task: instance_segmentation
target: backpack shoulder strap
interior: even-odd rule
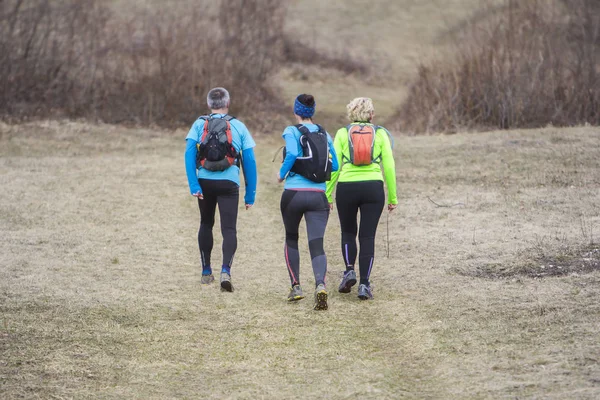
[[[231,121],[236,118],[235,117],[228,114],[227,114],[220,119],[224,120],[226,123],[226,129],[225,134],[226,132],[227,141],[231,149],[237,153],[237,151],[233,148],[233,144],[232,127],[230,121]]]
[[[351,131],[352,127],[357,124],[351,123],[346,126],[348,139],[349,157],[345,157],[347,156],[342,152],[342,163],[344,164],[353,162],[353,151],[354,153],[352,138]]]
[[[321,125],[317,124],[316,125],[318,129],[318,131],[317,132],[325,134],[326,132],[326,131]]]
[[[200,120],[204,121],[203,130],[202,134],[199,138],[199,143],[202,143],[205,139],[208,133],[208,124],[211,119],[213,119],[212,116],[209,115],[199,116],[198,120]]]
[[[298,124],[294,126],[299,130],[301,134],[306,135],[310,133],[309,129],[305,126],[302,124]]]
[[[394,144],[394,139],[390,132],[384,127],[382,126],[376,126],[376,131],[379,129],[381,129],[385,131],[389,138],[392,149],[393,149],[395,142]]]
[[[382,156],[374,157],[374,148],[376,139],[377,131],[380,127],[374,124],[370,124],[371,128],[373,129],[373,133],[371,147],[371,158],[372,162],[377,163],[381,162],[380,161],[381,157]]]
[[[391,148],[393,149],[394,145],[394,139],[390,132],[384,127],[382,126],[374,125],[375,133],[376,134],[379,129],[382,129],[387,135],[390,141]],[[380,154],[375,158],[374,158],[373,162],[380,163],[381,161],[381,154]]]

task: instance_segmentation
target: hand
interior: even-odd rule
[[[388,204],[388,210],[389,212],[393,212],[397,207],[397,204]]]
[[[277,174],[277,179],[278,183],[280,183],[284,181],[284,178],[281,178],[279,172]]]
[[[329,209],[332,210],[333,210],[334,207],[334,203],[329,203]]]
[[[201,192],[197,192],[191,195],[195,197],[196,197],[201,200],[203,200],[203,194]]]
[[[253,205],[254,204],[245,204],[245,208],[246,210],[250,209]]]

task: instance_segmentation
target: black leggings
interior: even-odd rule
[[[369,284],[369,278],[373,264],[375,248],[375,239],[378,223],[385,204],[385,195],[382,181],[362,181],[358,182],[339,182],[336,191],[336,202],[342,233],[342,253],[347,269],[354,269],[357,253],[356,237],[358,232],[360,245],[359,266],[361,284]],[[357,214],[360,209],[360,229],[357,225]]]
[[[212,230],[215,222],[215,215],[217,204],[219,208],[221,227],[221,231],[223,238],[222,250],[223,252],[223,265],[231,266],[237,247],[237,235],[236,228],[239,198],[239,186],[234,182],[227,180],[221,180],[199,179],[202,190],[204,199],[198,199],[200,214],[200,228],[198,234],[198,241],[203,269],[211,265],[211,254],[213,246],[213,234]]]
[[[323,192],[315,191],[284,190],[281,200],[281,210],[286,233],[284,255],[292,286],[299,284],[300,262],[298,246],[300,221],[304,217],[306,224],[309,248],[316,285],[324,284],[327,267],[327,261],[324,249],[323,240],[329,215],[329,208],[327,198]]]

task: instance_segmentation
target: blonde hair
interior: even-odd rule
[[[368,122],[371,120],[372,112],[374,112],[374,106],[371,98],[363,97],[359,97],[352,100],[347,106],[347,116],[350,122]]]

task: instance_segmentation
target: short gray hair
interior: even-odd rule
[[[226,108],[228,108],[230,101],[230,97],[229,93],[226,89],[221,87],[217,87],[210,90],[207,96],[207,101],[208,107],[212,110],[216,110]]]

